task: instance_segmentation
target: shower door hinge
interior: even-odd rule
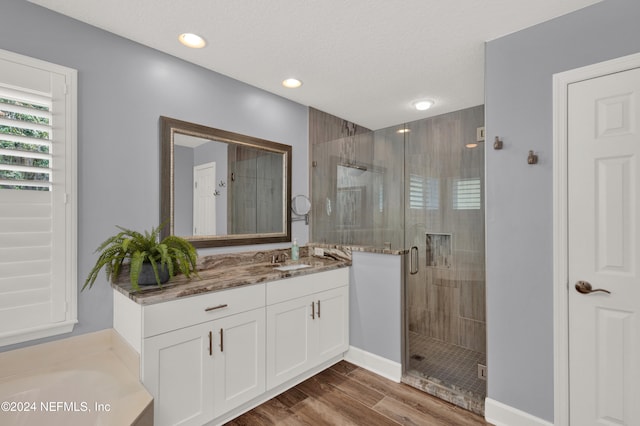
[[[487,378],[487,368],[485,365],[479,364],[477,365],[478,369],[478,379],[485,380],[486,382]]]

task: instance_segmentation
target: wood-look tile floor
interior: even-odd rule
[[[483,418],[404,384],[398,384],[345,361],[341,362],[305,381],[226,424],[232,426],[303,425],[316,426],[359,425],[376,426],[381,425],[462,426],[489,425]]]

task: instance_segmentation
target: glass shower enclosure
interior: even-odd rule
[[[352,133],[312,146],[312,218],[311,241],[322,243],[368,246],[406,250],[407,254],[404,289],[405,341],[403,368],[404,382],[482,415],[486,390],[485,266],[484,239],[484,145],[478,142],[478,134],[484,123],[484,106],[480,106],[371,132]]]

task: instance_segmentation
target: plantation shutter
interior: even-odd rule
[[[75,95],[75,71],[0,50],[0,344],[8,344],[71,331],[76,320],[75,222],[75,173],[72,116],[74,103],[70,91]]]
[[[7,189],[20,189],[51,190],[51,162],[52,134],[51,117],[52,100],[51,95],[40,95],[0,86],[0,136],[5,146],[0,148],[0,188]]]
[[[470,179],[459,179],[454,181],[453,208],[456,210],[477,210],[481,209],[481,183],[479,178],[472,178]]]
[[[409,201],[411,209],[420,209],[435,210],[439,209],[440,195],[439,181],[438,178],[428,177],[412,174],[411,173],[409,184]]]

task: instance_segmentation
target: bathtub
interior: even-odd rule
[[[151,397],[133,373],[126,368],[121,359],[110,349],[86,356],[82,356],[54,365],[37,364],[29,371],[7,376],[0,380],[0,425],[32,425],[63,426],[112,425],[151,424],[153,420],[141,415],[147,413],[150,406],[152,414]],[[28,358],[30,363],[34,358]]]

